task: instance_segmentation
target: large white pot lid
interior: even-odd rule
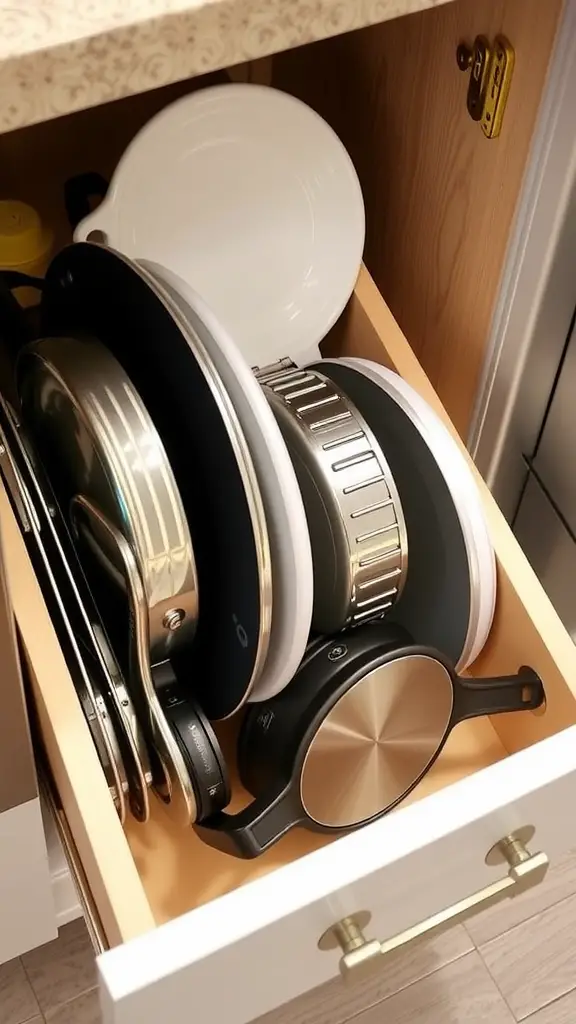
[[[264,366],[286,356],[298,364],[318,356],[317,346],[342,312],[352,292],[360,268],[365,234],[364,206],[359,181],[347,151],[329,125],[306,104],[278,90],[255,85],[233,84],[212,87],[182,98],[161,111],[136,135],[119,162],[104,202],[76,228],[75,241],[86,240],[92,231],[104,232],[108,245],[131,257],[154,261],[180,275],[202,298],[241,349],[250,366]]]

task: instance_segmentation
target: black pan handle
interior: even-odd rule
[[[456,678],[454,691],[455,695],[454,718],[455,722],[475,717],[506,712],[537,709],[544,703],[545,695],[543,684],[539,677],[531,668],[523,666],[516,675],[488,679]]]
[[[43,278],[33,276],[14,270],[0,270],[1,279],[6,288],[11,291],[20,287],[32,287],[42,291],[44,284]]]
[[[15,361],[22,348],[33,339],[34,334],[31,321],[13,293],[15,289],[22,287],[33,287],[41,291],[43,287],[43,280],[14,270],[0,270],[0,332],[4,345],[7,349],[11,360]]]
[[[89,171],[73,176],[64,183],[64,201],[69,224],[74,231],[79,223],[92,212],[91,198],[95,198],[101,201],[106,195],[108,188],[108,183],[104,177],[97,172]]]
[[[275,792],[263,794],[242,811],[234,815],[219,813],[194,826],[198,835],[207,845],[234,856],[249,859],[257,857],[274,844],[294,826],[306,818],[301,804],[295,795],[295,787],[291,781],[283,786],[279,785]]]

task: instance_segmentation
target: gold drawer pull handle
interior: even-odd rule
[[[371,917],[369,912],[361,911],[338,922],[324,933],[317,944],[324,951],[340,948],[343,953],[339,965],[344,980],[356,980],[359,975],[377,967],[381,957],[426,935],[436,934],[507,898],[514,897],[542,882],[550,865],[546,853],[530,854],[526,845],[534,835],[534,830],[530,825],[506,837],[492,847],[486,858],[486,864],[508,863],[508,871],[506,876],[436,914],[383,942],[366,939],[363,932]]]

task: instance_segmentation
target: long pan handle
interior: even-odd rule
[[[454,717],[458,721],[480,716],[508,712],[538,709],[544,703],[545,697],[543,684],[536,672],[524,665],[515,675],[487,679],[459,678],[454,681],[454,694],[455,698]]]
[[[84,537],[107,570],[126,590],[130,612],[130,666],[129,681],[134,699],[142,710],[142,726],[147,732],[151,750],[156,752],[159,763],[155,772],[154,789],[166,805],[169,815],[179,824],[183,826],[193,823],[196,818],[196,802],[190,777],[155,690],[150,658],[150,648],[146,596],[140,572],[133,551],[122,533],[91,500],[83,495],[77,495],[72,499],[71,512],[75,527]]]

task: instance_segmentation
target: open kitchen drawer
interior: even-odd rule
[[[365,935],[385,940],[505,876],[505,866],[487,866],[484,859],[493,844],[526,825],[536,829],[529,850],[544,850],[551,858],[576,844],[576,817],[571,812],[576,792],[576,650],[488,491],[479,480],[498,560],[498,602],[490,639],[474,670],[480,675],[511,673],[528,663],[543,677],[547,698],[545,711],[468,722],[455,729],[436,764],[407,801],[383,820],[335,841],[296,829],[257,861],[238,861],[205,847],[192,830],[177,830],[156,800],[150,823],[121,827],[85,720],[5,491],[0,484],[0,520],[8,585],[25,652],[38,719],[73,856],[72,869],[79,877],[96,936],[111,949],[99,958],[105,1024],[173,1024],[203,1013],[212,1024],[243,1024],[338,975],[339,951],[320,951],[317,941],[335,922],[363,910],[372,914]],[[537,100],[520,85],[511,94],[509,124],[524,131],[483,151],[464,108],[465,87],[453,60],[456,42],[487,28],[478,8],[499,7],[486,1],[438,8],[439,29],[445,52],[445,88],[406,58],[403,69],[411,88],[397,89],[398,74],[380,74],[381,30],[341,38],[348,74],[342,77],[333,52],[318,65],[314,51],[295,51],[293,67],[281,60],[274,80],[314,103],[318,92],[329,97],[338,76],[350,102],[336,107],[346,123],[332,119],[359,163],[369,218],[368,257],[391,302],[408,325],[407,310],[427,315],[437,328],[429,346],[426,322],[406,329],[441,386],[440,355],[450,370],[450,408],[462,430],[485,344],[488,323]],[[0,177],[4,191],[30,201],[48,214],[66,176],[90,168],[109,175],[128,140],[155,110],[190,87],[188,83],[1,137]],[[362,356],[390,364],[446,416],[420,364],[365,269],[348,308],[325,345],[325,354]],[[548,32],[513,33],[525,75],[540,89],[556,20],[550,15]],[[390,108],[404,125],[413,125],[391,175],[385,160]],[[404,19],[405,30],[389,28],[388,57],[406,52],[398,46],[395,31],[418,32],[416,19]],[[516,26],[531,26],[523,0],[506,4]],[[440,148],[457,180],[451,193],[435,156]],[[219,731],[230,763],[234,740],[232,724]],[[506,165],[509,187],[502,202],[499,166]],[[68,239],[56,216],[51,222],[58,244]],[[415,84],[427,102],[407,104]],[[542,39],[544,54],[537,65],[531,49]],[[507,152],[520,154],[512,176]],[[449,124],[452,148],[445,146],[444,124]],[[504,225],[495,245],[492,222]],[[502,165],[492,166],[490,152],[499,153]],[[422,175],[412,173],[423,151]],[[439,239],[442,262],[429,238]],[[236,782],[236,810],[244,797]],[[491,203],[473,201],[481,192]],[[502,29],[495,12],[492,30]],[[462,255],[459,236],[469,243]]]
[[[506,868],[486,866],[485,857],[492,845],[523,825],[536,828],[530,851],[543,850],[551,857],[576,844],[576,817],[571,813],[576,789],[576,650],[486,488],[480,483],[499,564],[498,606],[490,640],[474,670],[483,674],[511,672],[528,663],[541,674],[547,693],[546,711],[475,720],[457,727],[435,766],[406,803],[383,820],[333,842],[296,829],[257,861],[238,861],[204,846],[191,829],[179,830],[168,821],[157,801],[149,824],[121,826],[27,554],[4,491],[0,491],[0,516],[9,588],[31,676],[33,695],[55,785],[103,941],[115,948],[101,956],[99,963],[105,1024],[167,1024],[203,1014],[215,1024],[242,1024],[337,975],[339,952],[318,949],[319,936],[341,919],[362,910],[372,914],[366,935],[383,940],[504,877]],[[421,367],[368,274],[363,269],[350,305],[325,347],[332,353],[360,355],[391,364],[445,415]],[[243,797],[236,784],[237,805]]]

